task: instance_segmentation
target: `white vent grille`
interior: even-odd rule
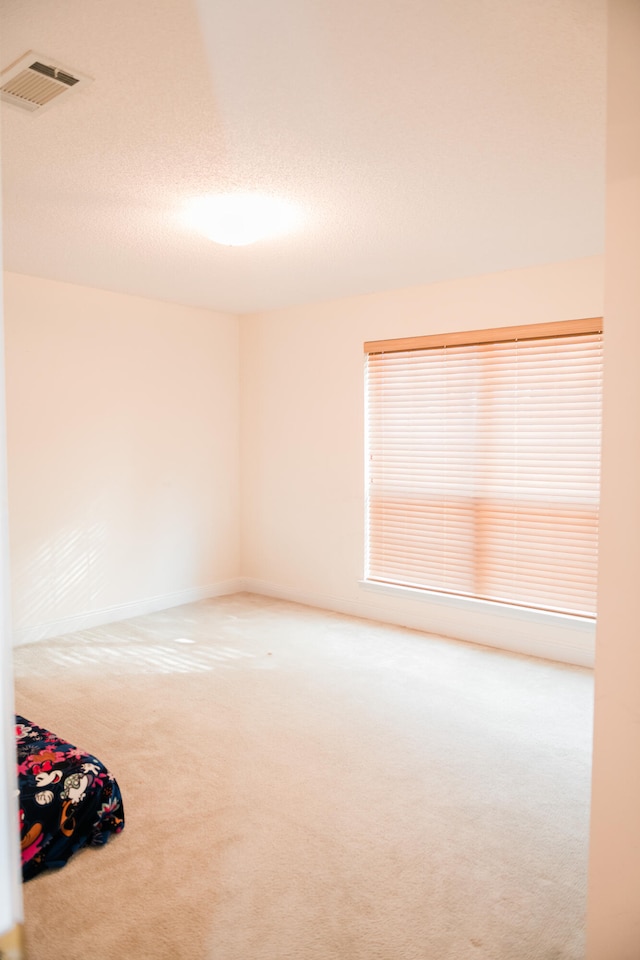
[[[91,78],[71,70],[45,56],[30,51],[0,74],[0,99],[5,102],[31,113],[40,112],[72,91],[91,82]]]

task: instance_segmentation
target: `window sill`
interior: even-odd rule
[[[559,627],[563,626],[582,630],[591,635],[595,629],[595,618],[534,609],[500,602],[451,595],[432,590],[415,588],[365,579],[358,581],[358,586],[375,593],[413,602],[433,604],[473,614],[491,615],[512,620],[516,619],[528,623]]]

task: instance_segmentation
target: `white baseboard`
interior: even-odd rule
[[[14,629],[13,634],[13,644],[17,646],[103,625],[121,620],[143,615],[202,600],[244,591],[243,580],[233,579],[206,586],[187,589],[84,613],[70,617]]]
[[[241,590],[362,618],[410,628],[441,637],[476,643],[515,653],[533,656],[578,666],[593,667],[595,655],[595,622],[577,618],[459,598],[426,594],[420,591],[403,591],[397,588],[386,588],[360,583],[364,598],[353,600],[294,590],[271,582],[250,578],[239,580]]]
[[[253,578],[243,578],[239,581],[241,587],[239,592],[244,592],[302,604],[308,606],[328,610],[366,619],[373,619],[385,621],[387,617],[379,616],[370,617],[365,611],[365,606],[362,601],[331,597],[321,594],[311,593],[295,590],[273,583]]]

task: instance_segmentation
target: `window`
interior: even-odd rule
[[[367,419],[367,580],[383,582],[591,617],[595,615],[596,594],[601,402],[601,319],[594,319],[450,335],[366,343]]]

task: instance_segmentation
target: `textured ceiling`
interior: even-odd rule
[[[37,117],[2,106],[3,239],[5,267],[13,271],[241,313],[598,254],[603,247],[605,43],[606,0],[205,0],[51,0],[0,0],[0,65],[3,69],[31,48],[94,78],[94,82]],[[179,218],[181,202],[194,196],[235,189],[261,190],[292,200],[303,209],[303,223],[295,234],[248,247],[221,247],[189,232]]]

